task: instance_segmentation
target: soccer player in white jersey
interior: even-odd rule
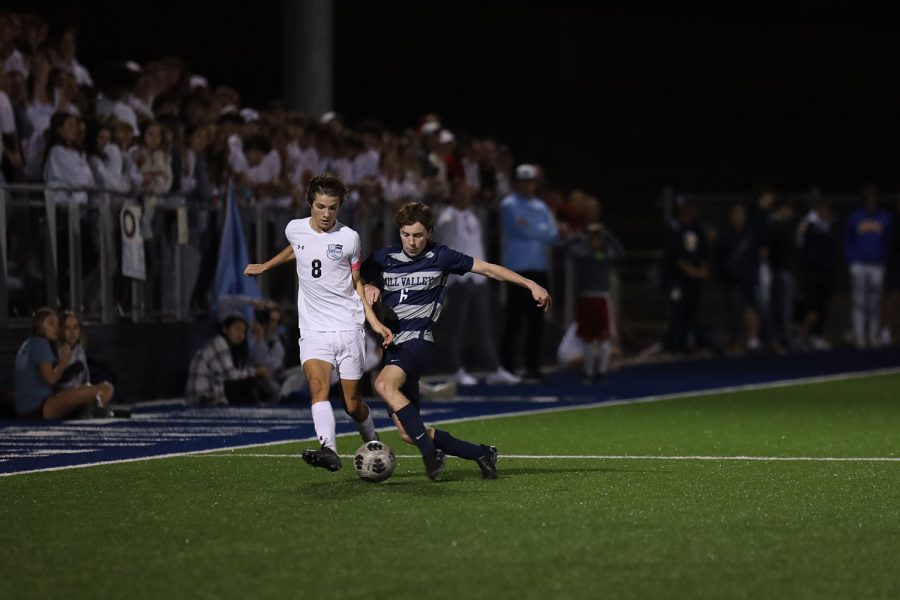
[[[380,322],[364,299],[363,285],[359,273],[361,262],[360,238],[357,232],[337,221],[337,213],[347,193],[347,186],[332,174],[326,173],[312,179],[307,189],[306,199],[311,208],[311,217],[292,220],[284,230],[290,245],[265,263],[247,265],[244,275],[257,275],[291,260],[296,260],[299,281],[298,304],[301,363],[309,384],[313,421],[321,446],[318,450],[307,449],[302,454],[303,460],[312,466],[337,471],[342,467],[336,449],[335,417],[328,399],[332,370],[336,370],[342,388],[345,410],[356,422],[363,441],[378,439],[369,407],[361,398],[359,382],[363,374],[365,346],[364,317],[375,332],[383,336],[385,346],[392,340],[392,332]]]

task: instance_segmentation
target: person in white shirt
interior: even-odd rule
[[[78,116],[79,111],[72,102],[73,87],[62,84],[62,70],[53,68],[49,54],[43,49],[32,55],[30,66],[31,77],[28,84],[28,102],[25,111],[26,118],[31,127],[31,135],[24,142],[23,146],[26,177],[33,180],[40,179],[47,147],[45,133],[50,125],[51,117],[57,112],[66,112]]]
[[[51,119],[49,128],[48,151],[44,167],[44,180],[49,188],[92,188],[95,184],[94,177],[85,154],[79,147],[80,127],[78,117],[67,113],[55,113]],[[78,204],[86,205],[88,197],[85,191],[71,192]],[[56,197],[57,201],[65,201],[69,196],[70,192],[60,192]]]
[[[57,48],[58,52],[57,64],[62,68],[74,75],[78,86],[93,87],[93,81],[88,71],[83,65],[79,63],[76,57],[77,47],[77,27],[70,25],[63,30],[58,42]]]
[[[319,161],[317,172],[322,173],[328,172],[335,173],[341,180],[352,184],[356,182],[353,179],[353,170],[352,163],[346,157],[346,151],[343,140],[338,134],[329,131],[324,131],[316,140],[318,145]]]
[[[140,139],[140,143],[132,148],[130,152],[132,159],[139,169],[142,176],[144,189],[151,194],[158,196],[168,193],[172,186],[173,176],[171,165],[171,156],[165,144],[162,125],[154,120],[146,125]]]
[[[419,179],[417,173],[404,164],[400,151],[396,149],[391,149],[382,154],[381,169],[381,174],[378,181],[381,188],[383,198],[388,205],[387,210],[394,212],[407,202],[420,200],[422,196]]]
[[[101,189],[116,194],[128,194],[132,188],[132,181],[129,175],[121,152],[116,144],[112,143],[112,131],[110,125],[103,123],[93,123],[89,124],[86,135],[86,148],[89,162],[96,182]]]
[[[319,155],[313,143],[314,137],[306,118],[299,115],[288,117],[287,124],[289,141],[287,146],[288,176],[291,182],[298,187],[305,187],[309,180],[316,175],[319,165]]]
[[[332,369],[336,370],[343,393],[345,410],[355,420],[364,442],[378,439],[369,407],[361,398],[359,383],[364,371],[365,339],[363,319],[367,320],[374,331],[383,337],[385,347],[393,340],[392,332],[382,324],[366,302],[359,272],[361,265],[361,250],[359,236],[355,231],[337,221],[337,213],[348,192],[347,185],[330,173],[314,177],[307,189],[306,198],[311,210],[311,217],[291,221],[284,232],[290,244],[277,255],[264,263],[247,265],[245,275],[257,275],[295,259],[299,281],[297,304],[300,329],[300,360],[309,385],[312,405],[311,410],[321,449],[303,451],[302,459],[312,466],[334,471],[341,469],[341,461],[337,454],[335,419],[328,398]]]
[[[14,112],[12,104],[4,88],[4,74],[0,73],[0,164],[4,169],[17,170],[23,166],[22,156],[20,151]],[[0,171],[0,184],[4,181],[3,171]]]
[[[485,363],[494,371],[486,378],[489,384],[510,384],[519,383],[520,379],[500,366],[493,340],[490,305],[490,291],[486,278],[469,273],[461,276],[453,276],[448,280],[446,304],[453,309],[448,312],[451,323],[450,330],[458,333],[449,337],[449,354],[455,373],[454,378],[458,385],[474,385],[478,381],[465,370],[462,359],[464,336],[460,332],[468,331],[477,332]],[[435,241],[478,259],[485,260],[482,226],[478,217],[470,206],[474,190],[461,180],[455,180],[451,188],[451,204],[442,211],[435,227]]]
[[[355,182],[359,182],[366,178],[377,178],[379,174],[379,167],[381,160],[380,139],[379,141],[380,128],[374,123],[367,123],[360,126],[361,134],[361,141],[363,148],[353,160],[353,174]]]

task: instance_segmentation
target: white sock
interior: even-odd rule
[[[583,371],[584,375],[588,377],[593,377],[596,371],[595,370],[596,348],[594,342],[584,342],[583,345],[583,359],[582,357]]]
[[[362,440],[367,442],[377,440],[378,438],[375,428],[371,409],[369,408],[368,414],[365,420],[362,422],[356,423]]]
[[[608,339],[600,342],[598,349],[598,363],[599,365],[598,370],[601,375],[605,375],[609,370],[611,350],[611,343]]]
[[[311,412],[314,423],[315,430],[321,444],[336,452],[336,423],[332,408],[329,400],[312,403]]]

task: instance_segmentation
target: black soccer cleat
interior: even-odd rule
[[[323,445],[320,449],[316,450],[307,449],[302,452],[301,457],[306,463],[313,467],[324,468],[331,472],[335,472],[341,469],[341,461],[338,455],[332,450]]]
[[[434,453],[429,457],[423,457],[426,469],[427,476],[433,481],[439,477],[444,468],[445,459],[445,455],[442,450],[436,449]]]
[[[486,453],[475,461],[477,463],[481,471],[482,478],[492,480],[497,478],[497,473],[496,464],[499,459],[499,454],[497,448],[494,446],[481,446],[485,449]]]

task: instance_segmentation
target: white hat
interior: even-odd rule
[[[455,142],[455,137],[453,133],[445,129],[440,131],[439,138],[439,143],[443,144]]]
[[[538,178],[539,171],[537,166],[530,164],[521,164],[516,167],[515,174],[515,178],[518,180],[533,180]]]
[[[4,63],[4,69],[6,73],[15,72],[20,73],[24,78],[28,78],[28,69],[21,53],[17,50],[15,50],[7,57]]]
[[[200,88],[204,88],[208,89],[209,85],[207,79],[200,75],[192,75],[189,79],[189,87],[192,89]]]
[[[429,135],[438,132],[441,128],[441,124],[436,121],[430,120],[421,125],[421,133],[425,135]]]
[[[320,120],[321,124],[327,124],[336,119],[338,115],[333,111],[328,111],[321,115]]]
[[[259,120],[260,115],[257,111],[251,108],[245,108],[240,110],[240,115],[246,123],[254,122]]]

